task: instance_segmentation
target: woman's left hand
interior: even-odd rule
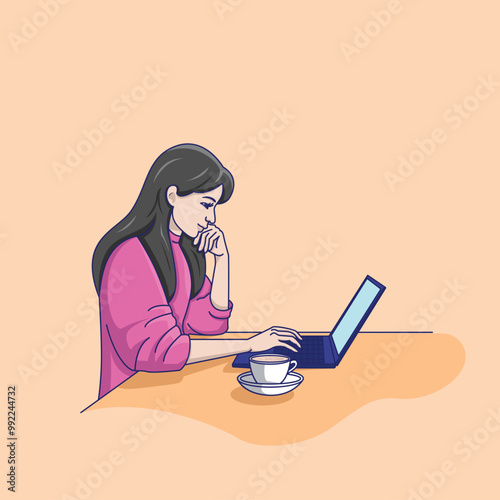
[[[209,224],[207,228],[199,233],[193,240],[193,244],[198,247],[199,252],[212,253],[215,257],[220,257],[227,254],[227,248],[223,232],[215,225]]]

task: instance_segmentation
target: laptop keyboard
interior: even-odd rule
[[[273,353],[278,354],[283,354],[289,356],[292,360],[296,360],[300,364],[306,365],[313,364],[319,364],[324,363],[325,358],[324,353],[324,336],[304,336],[301,342],[301,347],[298,352],[291,351],[291,350],[281,346],[273,348]],[[295,344],[290,344],[295,347]]]

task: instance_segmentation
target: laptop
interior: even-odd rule
[[[339,364],[380,298],[386,287],[381,284],[370,276],[366,277],[329,335],[301,335],[303,339],[299,351],[295,352],[282,346],[277,347],[261,352],[268,354],[284,354],[297,361],[297,368],[334,368]],[[245,352],[237,355],[231,366],[245,368],[249,367],[249,358],[257,352]]]

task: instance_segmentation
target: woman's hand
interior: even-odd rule
[[[301,344],[297,341],[303,339],[298,332],[289,328],[277,326],[274,326],[265,331],[254,336],[248,339],[249,347],[250,347],[249,352],[264,351],[277,346],[283,346],[295,352],[299,352],[293,347],[289,343],[295,344],[299,349]]]
[[[193,241],[194,246],[198,246],[198,250],[205,253],[210,252],[216,257],[220,257],[227,254],[227,248],[223,232],[216,226],[210,223],[206,229],[197,234]]]

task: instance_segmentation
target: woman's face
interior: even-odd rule
[[[177,186],[170,186],[167,191],[167,201],[173,207],[172,216],[174,224],[174,233],[176,228],[178,228],[189,236],[194,238],[198,233],[207,228],[208,224],[214,224],[216,219],[215,214],[215,206],[221,198],[223,191],[223,186],[221,185],[211,191],[202,193],[194,192],[185,196],[177,195]]]

